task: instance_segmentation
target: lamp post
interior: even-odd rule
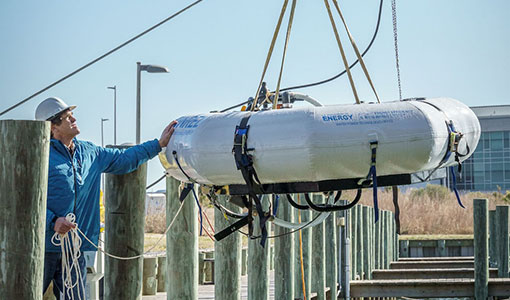
[[[115,85],[111,87],[107,87],[107,89],[112,89],[114,92],[114,145],[116,145],[116,85]]]
[[[102,118],[101,119],[101,146],[104,147],[104,132],[103,127],[104,122],[109,120],[110,119]],[[104,174],[101,174],[102,189],[104,192],[105,184],[105,179]]]
[[[103,132],[104,134],[103,127],[104,122],[109,120],[110,119],[101,118],[101,146],[104,147],[104,139]]]
[[[149,73],[168,73],[169,71],[167,67],[155,65],[143,65],[139,62],[137,62],[137,77],[136,100],[136,144],[140,144],[140,134],[141,110],[141,101],[140,97],[141,83],[141,71],[145,71]]]

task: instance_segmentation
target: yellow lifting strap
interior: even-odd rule
[[[297,0],[293,0],[290,14],[288,24],[285,42],[282,58],[279,76],[278,79],[277,86],[274,94],[273,101],[273,109],[277,109],[277,105],[279,94],[281,81],[286,54],[287,46],[288,46],[288,42],[290,38],[290,34],[292,26],[296,4]]]
[[[380,100],[373,84],[363,59],[353,38],[346,23],[342,13],[339,7],[337,0],[332,0],[341,19],[343,23],[353,48],[356,54],[361,66],[370,85],[374,93],[378,103],[380,103]]]
[[[263,71],[253,103],[251,109],[252,112],[254,110],[256,106],[258,101],[258,97],[261,89],[263,80],[265,76],[266,71],[270,61],[275,44],[281,25],[288,3],[288,0],[285,0],[283,5],[281,11],[277,25],[274,32],[272,40],[266,59]]]
[[[335,36],[342,58],[349,80],[353,93],[355,100],[357,104],[360,104],[360,102],[354,83],[350,69],[345,54],[341,41],[339,37],[338,31],[336,27],[328,0],[324,0],[325,5],[327,9],[331,24],[332,25]]]

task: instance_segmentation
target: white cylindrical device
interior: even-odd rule
[[[459,101],[449,98],[420,98],[402,101],[345,105],[336,105],[247,112],[240,111],[221,113],[212,113],[181,117],[166,150],[166,160],[163,164],[169,174],[178,180],[189,181],[185,174],[200,184],[219,185],[244,184],[244,180],[236,165],[232,151],[235,130],[242,118],[250,113],[247,145],[252,151],[254,167],[262,183],[308,182],[365,177],[369,171],[371,160],[370,142],[377,141],[377,176],[414,173],[457,164],[453,154],[445,161],[451,135],[447,123],[451,123],[455,131],[462,134],[458,148],[459,158],[461,162],[469,157],[476,147],[480,136],[480,125],[476,116],[470,108]],[[175,160],[176,156],[182,168],[182,172]]]

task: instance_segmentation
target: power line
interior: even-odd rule
[[[76,74],[120,49],[153,30],[187,10],[197,4],[204,0],[198,0],[184,8],[167,18],[162,21],[139,34],[106,53],[74,71],[51,84],[28,97],[16,104],[1,112],[0,115],[1,116],[10,111],[51,88]]]

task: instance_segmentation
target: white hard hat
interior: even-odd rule
[[[41,102],[36,109],[35,115],[35,119],[43,121],[50,120],[60,113],[68,109],[73,110],[77,106],[69,106],[63,101],[59,98],[55,97],[50,97]]]

